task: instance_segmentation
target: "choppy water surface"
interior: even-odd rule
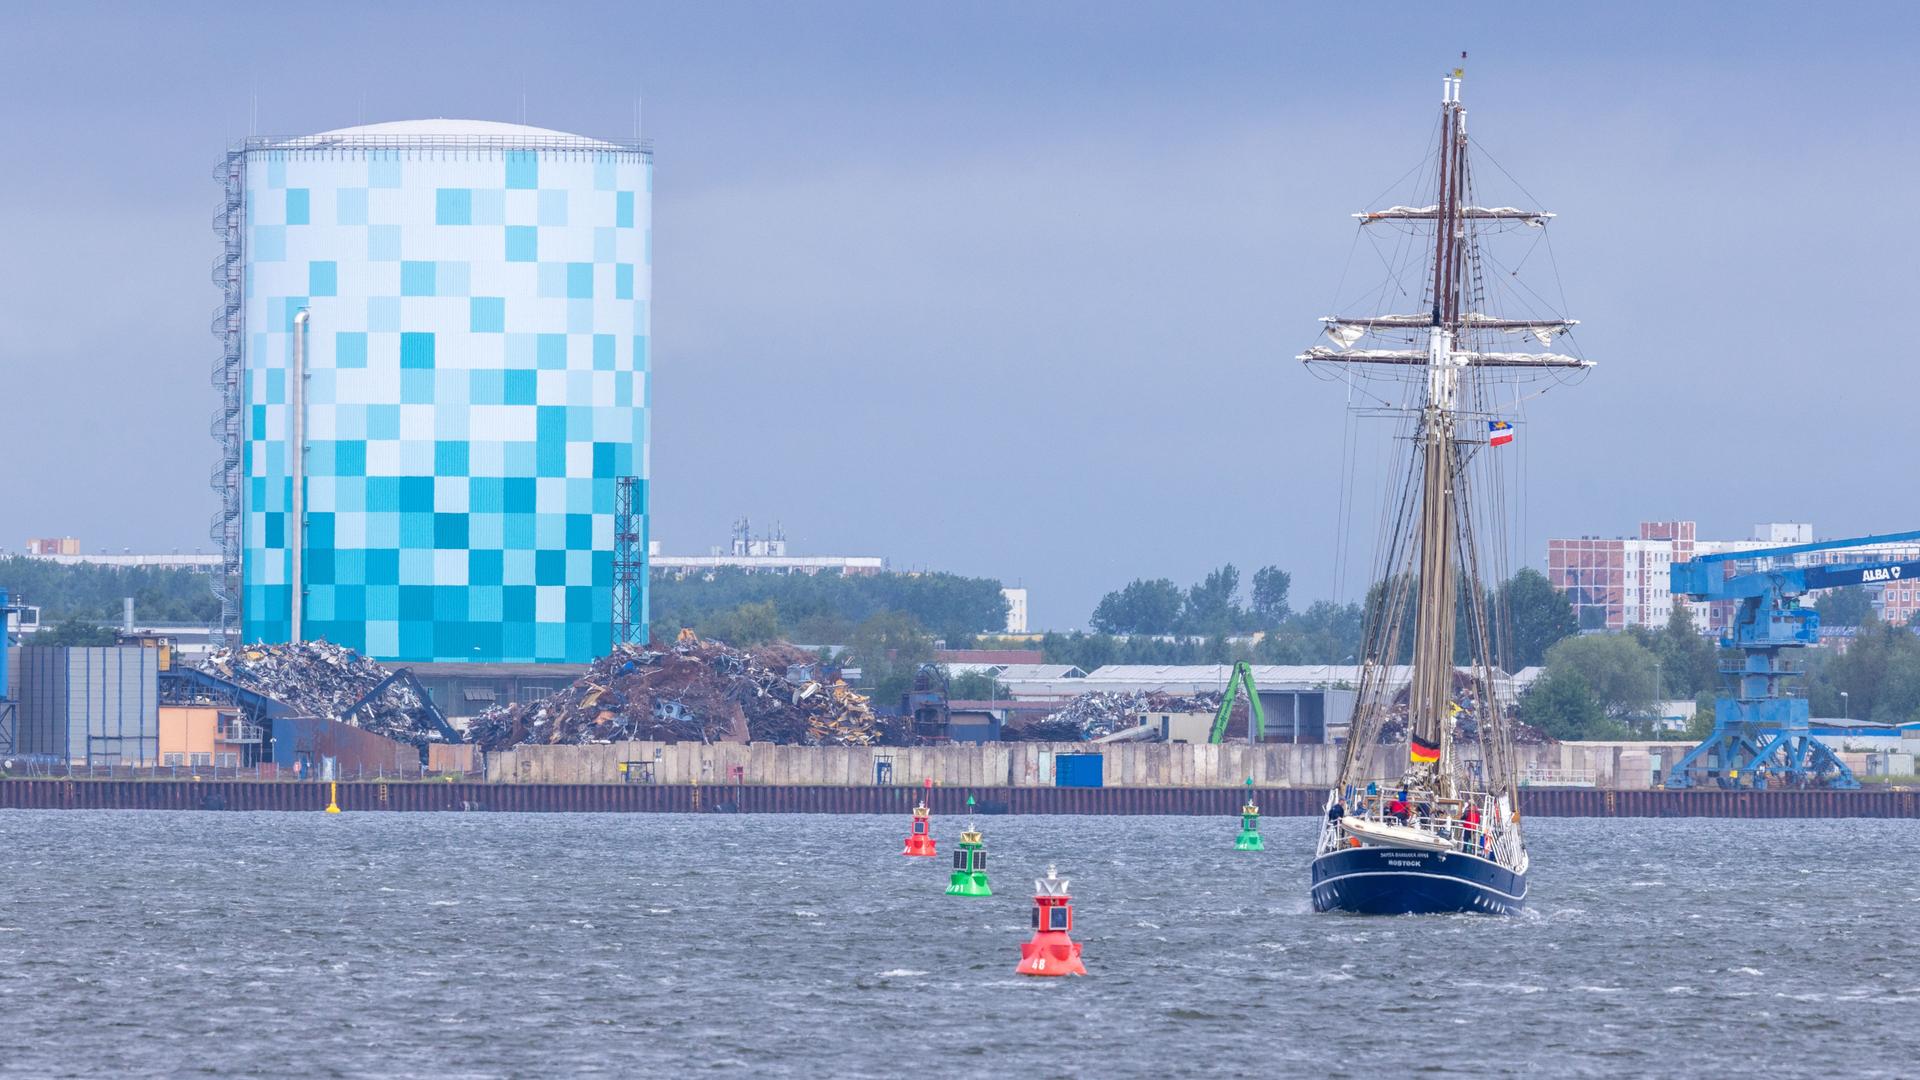
[[[907,820],[873,817],[0,812],[0,1071],[16,1074],[566,1075],[604,1069],[823,1076],[974,1075],[1082,1076],[1511,1074],[1574,1075],[1756,1071],[1778,1075],[1911,1074],[1906,1044],[1920,993],[1920,947],[1910,929],[1920,822],[1533,820],[1532,910],[1523,918],[1315,916],[1305,900],[1310,820],[1268,820],[1266,853],[1233,852],[1237,819],[982,817],[998,897],[978,901],[943,896],[949,862],[899,857]],[[1044,981],[1012,974],[1027,928],[1030,880],[1051,859],[1072,879],[1090,978]],[[962,822],[936,818],[943,855]]]

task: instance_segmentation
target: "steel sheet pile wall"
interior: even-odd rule
[[[425,781],[342,783],[338,800],[345,811],[876,813],[904,816],[926,790],[914,784],[888,787],[606,784],[508,785]],[[1775,792],[1558,790],[1530,793],[1523,805],[1533,817],[1920,818],[1920,796],[1905,791]],[[0,809],[274,810],[320,812],[327,803],[328,784],[215,781],[102,781],[47,779],[0,779]],[[929,801],[937,817],[965,813],[970,795],[982,813],[1057,814],[1189,815],[1230,817],[1247,794],[1243,786],[1199,788],[1023,788],[959,786],[933,788]],[[1267,816],[1318,816],[1322,795],[1304,788],[1262,791],[1258,798]]]
[[[158,759],[158,650],[135,647],[30,647],[21,649],[16,754],[82,764],[152,764]]]

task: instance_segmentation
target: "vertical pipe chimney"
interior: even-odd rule
[[[133,597],[129,596],[123,598],[123,632],[131,635],[135,628],[135,601]]]
[[[293,319],[292,361],[288,387],[289,423],[290,435],[288,454],[291,492],[286,532],[290,553],[289,580],[290,591],[289,614],[289,641],[297,643],[303,640],[304,563],[304,494],[306,350],[310,310],[302,307]]]

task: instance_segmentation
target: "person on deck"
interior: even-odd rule
[[[1344,808],[1341,802],[1335,801],[1329,809],[1327,819],[1331,823],[1338,823],[1344,816]]]
[[[1402,825],[1407,825],[1410,814],[1410,809],[1405,797],[1405,792],[1401,791],[1389,806],[1387,814],[1391,817],[1397,818]]]
[[[1469,803],[1461,819],[1462,825],[1465,831],[1465,839],[1468,845],[1476,849],[1484,848],[1485,842],[1484,834],[1481,829],[1481,816],[1476,804]]]

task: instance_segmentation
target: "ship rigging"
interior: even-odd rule
[[[1521,382],[1577,376],[1592,362],[1552,348],[1569,341],[1576,322],[1553,312],[1527,311],[1511,317],[1488,310],[1505,299],[1533,309],[1483,241],[1507,232],[1547,229],[1552,213],[1476,203],[1460,70],[1446,77],[1431,179],[1436,195],[1428,206],[1396,205],[1355,215],[1361,229],[1401,229],[1406,272],[1381,293],[1422,298],[1419,313],[1325,317],[1323,332],[1331,344],[1310,348],[1298,358],[1313,369],[1336,369],[1344,381],[1398,383],[1398,399],[1370,394],[1399,423],[1403,456],[1391,482],[1367,611],[1366,642],[1354,716],[1339,782],[1331,793],[1311,870],[1314,908],[1364,913],[1513,912],[1525,904],[1529,859],[1522,834],[1510,714],[1501,667],[1509,619],[1490,583],[1503,577],[1506,512],[1498,446],[1513,441],[1515,401],[1500,392]]]

